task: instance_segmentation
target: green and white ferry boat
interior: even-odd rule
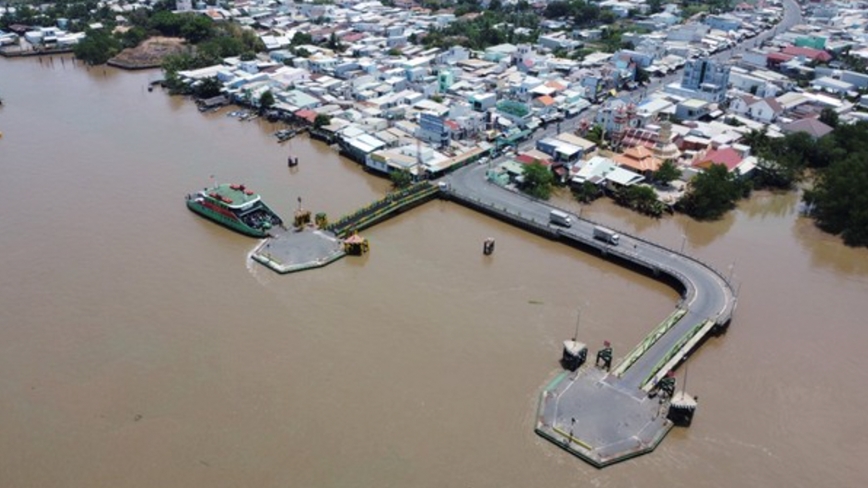
[[[284,225],[282,220],[264,203],[259,195],[248,189],[244,185],[230,184],[223,184],[192,194],[187,195],[186,202],[189,209],[205,217],[240,233],[254,237],[268,237],[272,228]]]

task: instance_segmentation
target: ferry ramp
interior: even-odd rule
[[[434,198],[438,195],[438,188],[426,181],[422,181],[406,188],[390,193],[383,198],[342,217],[335,222],[328,225],[326,229],[341,238],[347,237],[349,233],[365,229]]]

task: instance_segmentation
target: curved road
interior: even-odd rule
[[[545,226],[567,238],[623,258],[650,269],[672,277],[682,284],[684,289],[681,307],[687,309],[687,314],[640,356],[614,383],[628,391],[635,392],[645,386],[647,377],[693,327],[708,320],[722,325],[728,322],[736,302],[732,287],[722,275],[708,266],[692,258],[648,241],[622,233],[620,245],[612,246],[593,238],[594,223],[573,215],[573,225],[568,228],[549,224],[549,214],[553,207],[518,193],[510,191],[488,181],[485,176],[488,169],[487,165],[471,165],[455,172],[445,179],[448,185],[447,193],[477,201],[504,210],[513,215],[521,214],[522,218]]]

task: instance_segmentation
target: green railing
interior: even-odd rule
[[[648,350],[680,320],[687,312],[687,310],[678,308],[669,317],[662,322],[620,362],[613,372],[618,378],[622,375]]]
[[[343,239],[350,230],[361,230],[374,224],[386,218],[391,214],[409,205],[436,194],[440,189],[427,182],[421,182],[399,191],[391,193],[385,197],[366,206],[349,215],[345,216],[325,228]]]
[[[713,326],[714,321],[709,319],[698,324],[688,331],[688,333],[681,337],[678,342],[672,346],[665,356],[662,357],[655,365],[640,385],[644,388],[651,379],[686,345],[699,331],[708,326]]]

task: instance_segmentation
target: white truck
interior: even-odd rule
[[[571,219],[568,213],[558,210],[551,210],[550,215],[550,222],[554,224],[560,225],[566,227],[571,227]]]
[[[601,240],[612,245],[618,245],[620,240],[620,236],[614,231],[610,229],[603,227],[599,226],[595,226],[593,230],[593,237],[599,240]]]

